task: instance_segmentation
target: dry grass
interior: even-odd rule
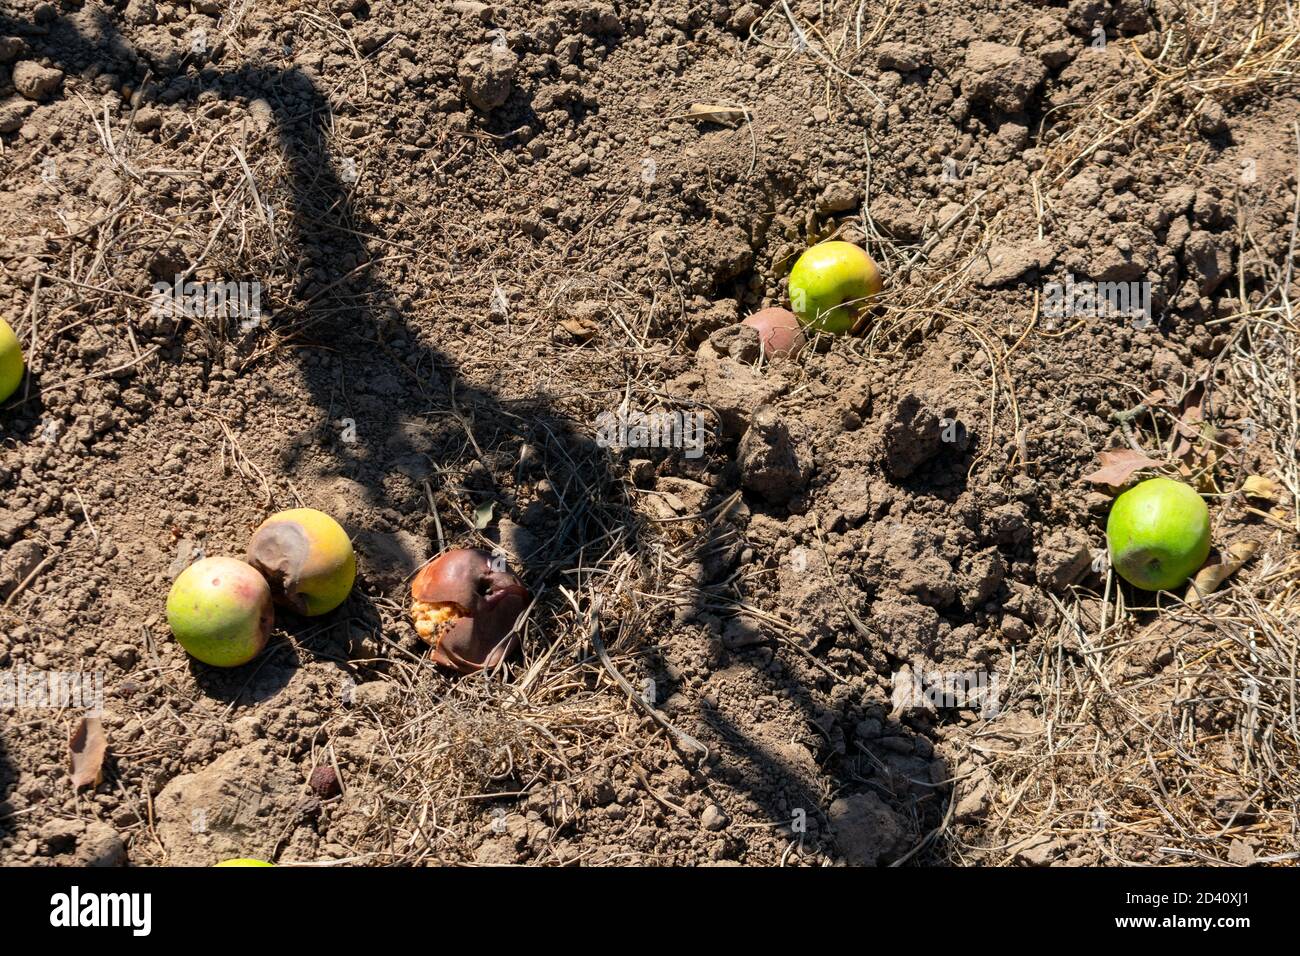
[[[960,785],[959,795],[986,786],[992,806],[983,822],[952,828],[946,847],[955,863],[1006,863],[1035,846],[1070,847],[1101,864],[1291,864],[1299,858],[1297,820],[1300,803],[1300,677],[1300,559],[1296,559],[1300,430],[1297,396],[1300,335],[1294,304],[1298,197],[1287,254],[1272,263],[1262,257],[1243,214],[1237,254],[1241,279],[1237,311],[1215,323],[1228,339],[1211,372],[1218,404],[1247,412],[1240,420],[1220,423],[1263,445],[1266,472],[1284,491],[1268,513],[1232,493],[1246,479],[1237,454],[1219,460],[1218,484],[1227,491],[1222,503],[1261,529],[1264,556],[1203,602],[1128,609],[1111,572],[1102,599],[1082,594],[1058,606],[1057,625],[1038,636],[1036,656],[1016,662],[1007,690],[1007,708],[1030,716],[1029,731],[1008,746],[991,723],[973,733],[969,749],[982,757],[983,769]],[[1178,140],[1207,98],[1273,91],[1293,82],[1300,59],[1300,17],[1284,4],[1244,3],[1182,9],[1184,18],[1153,57],[1131,44],[1136,72],[1132,79],[1055,116],[1048,163],[1040,175],[1044,184],[1065,180],[1098,149],[1120,142],[1174,142],[1185,158],[1192,146]],[[1182,123],[1159,126],[1176,100],[1185,104]],[[1300,175],[1300,133],[1297,129],[1297,171]]]

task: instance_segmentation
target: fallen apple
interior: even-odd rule
[[[184,570],[175,580],[168,597],[166,611],[169,625],[178,641],[191,656],[206,664],[222,667],[237,667],[256,657],[266,645],[274,619],[271,592],[265,579],[249,564],[231,557],[212,557],[199,560]]]
[[[355,552],[346,532],[333,518],[315,509],[299,508],[281,512],[268,519],[256,530],[248,547],[247,561],[265,575],[275,601],[307,616],[315,616],[327,613],[340,605],[350,593],[356,574]]]
[[[415,578],[412,587],[412,617],[418,636],[433,647],[432,656],[437,663],[467,673],[494,666],[509,655],[519,643],[513,628],[531,598],[529,592],[503,562],[478,549],[454,549],[443,554],[425,566]]]
[[[798,319],[792,312],[783,308],[771,307],[757,312],[743,320],[742,324],[754,328],[758,334],[763,355],[767,358],[798,352],[805,343],[805,337]]]
[[[789,293],[793,311],[806,328],[839,336],[851,330],[866,307],[870,298],[880,292],[882,285],[878,267],[866,252],[853,244],[842,241],[829,241],[814,246],[805,251],[794,265],[789,278]]]
[[[252,858],[235,858],[222,861],[214,865],[216,867],[271,867],[275,865],[272,863],[258,859]]]
[[[18,338],[6,321],[0,317],[0,402],[4,402],[16,391],[24,373],[24,359]]]
[[[1112,504],[1106,530],[1111,563],[1122,577],[1136,588],[1153,591],[1177,588],[1203,565],[1210,551],[1210,523],[1208,509],[1199,494],[1188,485],[1167,478],[1157,477],[1142,482],[1121,494]]]

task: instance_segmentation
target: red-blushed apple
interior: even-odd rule
[[[258,571],[247,563],[231,557],[212,557],[199,560],[184,570],[176,579],[169,594],[166,608],[168,623],[178,641],[191,656],[204,663],[220,667],[235,667],[248,662],[258,655],[266,645],[274,620],[271,592],[266,581]]]
[[[759,311],[743,320],[742,324],[752,327],[758,332],[763,355],[767,358],[796,353],[802,348],[806,340],[797,316],[788,310],[778,307],[771,307]]]
[[[1201,496],[1187,484],[1158,476],[1141,482],[1120,495],[1112,504],[1106,530],[1111,563],[1123,578],[1135,587],[1152,591],[1177,588],[1203,565],[1210,551],[1210,522],[1208,510]]]
[[[518,634],[512,629],[531,598],[529,592],[503,562],[478,549],[456,549],[444,553],[425,566],[417,575],[412,584],[412,619],[419,637],[433,647],[432,657],[438,663],[466,674],[494,666],[509,655],[518,644]]]
[[[835,335],[844,334],[852,329],[872,297],[880,292],[882,285],[879,269],[869,255],[859,247],[845,241],[829,241],[811,247],[802,254],[791,271],[788,285],[793,311],[806,328]]]
[[[289,607],[302,615],[315,616],[327,613],[340,605],[350,593],[356,574],[355,552],[346,532],[333,518],[315,509],[299,508],[281,512],[268,519],[256,530],[248,547],[247,561],[266,576],[276,602]]]

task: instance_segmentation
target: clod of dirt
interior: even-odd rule
[[[725,829],[730,822],[730,818],[721,807],[715,804],[709,804],[704,810],[701,816],[701,826],[707,831],[715,832]]]
[[[354,539],[360,569],[368,583],[386,590],[396,587],[409,578],[425,561],[428,551],[428,540],[402,530],[391,533],[370,529],[356,532]]]
[[[890,236],[906,242],[913,242],[921,238],[924,228],[924,222],[910,203],[893,196],[879,196],[874,199],[871,205],[872,218],[878,228]]]
[[[531,596],[515,575],[497,563],[491,555],[477,549],[456,549],[439,556],[422,570],[412,585],[412,616],[418,636],[433,647],[432,657],[439,664],[466,673],[494,666],[508,656],[518,644],[518,636],[513,629]]]
[[[741,440],[737,457],[743,486],[775,503],[785,503],[802,491],[812,474],[814,466],[813,455],[803,428],[797,422],[788,422],[770,406],[763,406],[755,412],[749,428]]]
[[[759,343],[757,334],[745,327],[731,327],[719,331],[702,344],[696,354],[696,368],[679,376],[668,383],[665,390],[669,396],[678,397],[712,409],[718,414],[724,439],[733,439],[739,436],[747,426],[751,410],[773,401],[790,387],[788,381],[778,367],[766,373],[754,365],[758,357]],[[731,355],[731,348],[740,340],[740,355],[748,356],[748,360],[739,360]]]
[[[929,51],[920,45],[902,42],[884,42],[877,45],[877,61],[880,69],[904,73],[914,72],[930,65],[931,55]]]
[[[972,271],[977,282],[984,288],[993,288],[1007,284],[1019,278],[1032,269],[1044,269],[1056,258],[1056,250],[1053,243],[1043,240],[1022,243],[999,243],[990,248],[986,256],[977,262]]]
[[[1084,577],[1092,563],[1091,544],[1086,534],[1076,529],[1057,529],[1048,535],[1038,547],[1036,573],[1039,584],[1055,592],[1061,592]]]
[[[823,216],[846,211],[855,208],[863,197],[859,188],[852,183],[842,180],[829,184],[817,199],[817,210]]]
[[[20,128],[27,114],[35,108],[35,103],[20,96],[14,95],[0,102],[0,134],[14,132]]]
[[[45,556],[44,550],[38,542],[28,539],[16,543],[6,552],[0,555],[0,599],[4,599],[38,567]]]
[[[31,61],[22,61],[13,68],[12,79],[13,85],[17,92],[29,100],[37,101],[45,99],[61,86],[64,76],[60,70],[45,67]]]
[[[301,782],[300,774],[264,740],[228,752],[198,772],[181,775],[168,782],[155,801],[156,830],[172,865],[206,866],[231,857],[271,858],[279,835],[297,811]]]
[[[828,811],[830,827],[836,843],[848,864],[854,866],[875,866],[890,862],[907,849],[908,829],[904,820],[873,793],[866,792],[834,800]]]
[[[965,87],[968,96],[975,102],[986,102],[1005,112],[1014,113],[1024,111],[1030,97],[1047,76],[1047,70],[1040,62],[1025,56],[1016,47],[983,41],[972,42],[967,51],[965,65],[970,74]]]
[[[109,825],[101,821],[92,820],[87,822],[85,829],[77,840],[76,857],[78,865],[90,867],[116,867],[125,865],[127,861],[127,851],[121,835]]]
[[[504,104],[512,92],[515,72],[518,66],[518,59],[512,51],[493,46],[485,50],[478,50],[470,53],[459,64],[458,74],[463,94],[468,102],[481,112],[487,113]]]
[[[958,451],[964,451],[969,445],[969,434],[956,418],[956,410],[923,393],[909,392],[898,403],[885,428],[884,437],[885,466],[890,475],[896,479],[905,479],[940,452],[946,445]]]

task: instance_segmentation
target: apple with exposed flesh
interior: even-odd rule
[[[1157,477],[1141,482],[1123,493],[1112,504],[1106,530],[1110,560],[1117,572],[1133,586],[1151,591],[1177,588],[1203,565],[1210,551],[1210,522],[1208,509],[1200,495],[1188,485],[1167,478]]]
[[[802,254],[791,271],[788,286],[793,310],[806,329],[837,335],[850,331],[868,305],[870,299],[881,291],[882,283],[878,267],[865,251],[851,243],[840,241],[829,241],[811,247]]]
[[[333,518],[315,509],[299,508],[281,512],[268,519],[256,530],[248,547],[247,561],[266,576],[276,602],[308,617],[327,613],[342,604],[351,591],[356,575],[356,554],[346,532]]]
[[[257,570],[245,562],[229,557],[210,557],[194,562],[178,576],[169,593],[166,610],[168,622],[176,638],[189,654],[205,664],[221,667],[235,667],[248,662],[258,655],[266,645],[274,620],[271,592],[267,582]]]
[[[529,592],[501,559],[477,549],[455,549],[442,554],[424,567],[414,579],[412,587],[412,617],[418,636],[433,647],[432,656],[438,664],[466,673],[493,667],[508,656],[518,644],[518,636],[513,627],[530,600]]]

